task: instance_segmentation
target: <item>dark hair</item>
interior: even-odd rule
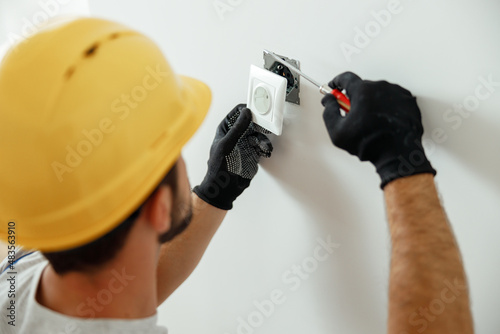
[[[157,190],[162,185],[170,186],[175,197],[177,190],[177,164],[175,164],[160,183],[148,197],[130,216],[114,229],[98,239],[82,246],[73,249],[56,252],[43,253],[54,269],[57,274],[62,275],[71,271],[86,272],[91,272],[96,271],[115,257],[118,252],[122,249],[132,227],[139,216],[144,205],[147,201]]]

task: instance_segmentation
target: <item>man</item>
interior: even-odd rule
[[[5,239],[42,252],[19,251],[6,263],[0,284],[1,291],[12,290],[16,297],[1,296],[0,306],[12,316],[0,324],[3,333],[166,333],[165,329],[156,325],[156,308],[190,275],[233,202],[249,185],[257,171],[259,158],[271,156],[272,146],[267,137],[255,129],[249,110],[239,105],[219,125],[209,156],[207,173],[202,183],[191,192],[180,150],[202,121],[209,104],[208,88],[195,80],[176,76],[152,42],[128,28],[104,20],[82,19],[40,33],[8,56],[0,68],[1,142],[11,144],[0,149],[8,163],[0,166],[0,219],[13,228],[0,231]],[[336,99],[325,97],[325,124],[335,144],[375,164],[383,182],[394,243],[390,295],[390,333],[418,331],[409,319],[415,308],[439,297],[439,284],[445,279],[464,284],[464,276],[456,247],[433,187],[433,170],[419,145],[422,132],[418,107],[410,93],[391,84],[365,82],[349,72],[335,79],[332,84],[346,89],[353,103],[348,117],[341,117]],[[461,293],[427,329],[428,333],[465,331],[471,328],[466,289],[460,284]],[[401,173],[399,158],[408,159],[415,154],[422,158]],[[16,282],[13,288],[8,279]]]

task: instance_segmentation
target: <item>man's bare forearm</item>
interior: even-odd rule
[[[473,333],[473,328],[466,279],[460,253],[452,231],[438,197],[432,174],[419,174],[413,176],[396,180],[388,184],[384,189],[388,217],[392,243],[391,268],[390,273],[388,334],[412,333],[460,333],[464,334]]]
[[[158,299],[158,306],[162,303],[186,280],[196,267],[201,259],[213,236],[221,224],[227,212],[209,205],[193,193],[192,195],[193,203],[193,217],[191,222],[187,229],[170,242],[164,244],[161,248],[157,273]]]

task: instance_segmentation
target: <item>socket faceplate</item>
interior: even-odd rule
[[[255,123],[277,135],[281,135],[282,131],[286,92],[287,80],[283,77],[261,68],[251,65],[250,71],[249,86],[247,102],[248,108],[252,111],[254,124]]]

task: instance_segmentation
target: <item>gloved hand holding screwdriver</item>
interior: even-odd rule
[[[415,99],[409,91],[397,85],[391,84],[385,81],[365,81],[352,72],[347,72],[338,76],[329,83],[329,87],[345,89],[351,100],[351,110],[346,117],[341,116],[337,99],[332,95],[328,94],[323,98],[322,103],[325,108],[323,118],[332,142],[337,146],[358,157],[362,161],[370,161],[375,167],[381,178],[382,189],[390,182],[401,177],[424,173],[437,174],[425,155],[421,140],[423,133],[421,114]]]
[[[350,112],[343,117],[336,97],[328,93],[322,101],[324,108],[323,118],[331,140],[337,146],[356,156],[362,161],[371,161],[381,179],[381,187],[384,192],[392,245],[389,292],[388,334],[411,333],[474,333],[469,303],[468,287],[459,249],[434,184],[435,171],[426,156],[422,144],[423,129],[420,110],[413,95],[407,90],[397,85],[382,81],[366,81],[349,71],[334,78],[328,86],[341,90],[345,89],[351,104]],[[446,306],[445,312],[432,314],[434,305],[439,302]]]

